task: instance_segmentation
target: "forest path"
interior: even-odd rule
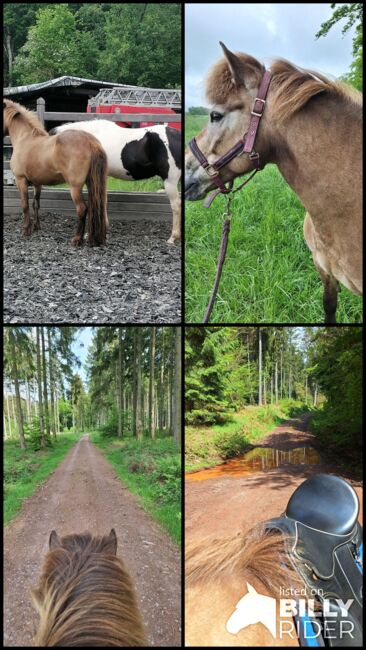
[[[205,480],[185,482],[185,536],[186,543],[207,537],[224,537],[235,534],[241,530],[248,530],[259,522],[279,515],[285,510],[288,500],[296,488],[309,476],[319,473],[334,473],[344,478],[353,485],[358,495],[362,509],[362,485],[359,481],[353,480],[320,455],[320,462],[309,466],[286,464],[280,467],[254,473],[244,476],[235,476],[225,475]],[[280,424],[261,440],[255,443],[255,447],[271,447],[284,451],[300,447],[316,447],[316,440],[313,434],[306,429],[311,414],[307,413]]]
[[[4,646],[31,646],[33,627],[37,620],[29,594],[29,589],[37,584],[43,559],[47,551],[50,532],[55,528],[59,536],[88,530],[93,534],[107,534],[113,526],[116,530],[118,541],[118,554],[123,560],[135,584],[141,613],[146,628],[149,644],[153,646],[181,646],[180,551],[147,513],[143,511],[137,500],[122,483],[102,454],[90,441],[88,435],[84,435],[69,452],[57,468],[32,496],[26,499],[17,517],[5,528],[4,535]]]

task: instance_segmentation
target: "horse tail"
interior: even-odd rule
[[[106,221],[107,171],[107,157],[105,152],[99,143],[93,142],[91,144],[92,152],[90,166],[86,181],[88,192],[88,242],[90,246],[106,245],[106,233],[107,225]]]

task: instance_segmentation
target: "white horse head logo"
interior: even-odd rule
[[[240,599],[236,606],[235,610],[226,623],[226,628],[229,633],[236,634],[242,629],[252,624],[263,623],[275,639],[276,635],[276,599],[260,594],[247,582],[248,593]]]

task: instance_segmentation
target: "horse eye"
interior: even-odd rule
[[[221,113],[214,111],[210,113],[210,121],[213,122],[219,122],[223,117],[223,115]]]

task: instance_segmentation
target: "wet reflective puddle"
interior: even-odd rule
[[[200,481],[223,476],[234,476],[239,477],[258,472],[280,467],[286,465],[314,465],[320,463],[321,459],[319,454],[313,447],[307,447],[297,448],[287,451],[283,451],[273,448],[258,448],[252,449],[245,454],[236,458],[229,460],[222,464],[211,468],[185,474],[185,479],[189,481]]]

